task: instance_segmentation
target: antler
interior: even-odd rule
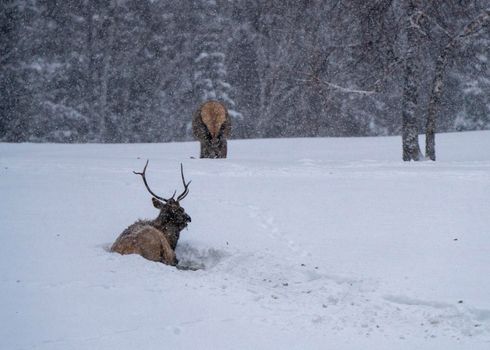
[[[181,176],[184,187],[184,191],[177,197],[177,201],[179,201],[185,198],[189,192],[189,188],[188,187],[191,182],[190,180],[186,185],[186,183],[184,178],[183,167],[182,162],[181,164]]]
[[[145,186],[148,191],[152,195],[156,198],[165,202],[167,202],[175,197],[176,191],[174,191],[173,196],[168,199],[166,199],[162,197],[157,195],[150,189],[146,179],[146,171],[149,161],[148,159],[147,161],[142,172],[139,172],[133,171],[134,174],[141,175]],[[179,201],[185,198],[189,192],[189,188],[188,188],[191,181],[190,181],[186,183],[185,180],[183,170],[183,166],[181,162],[181,176],[184,187],[184,191],[177,197],[177,201]]]
[[[155,194],[149,187],[145,175],[149,160],[147,160],[147,161],[144,168],[142,172],[139,172],[133,171],[134,174],[141,175],[145,186],[151,195],[152,195],[156,198],[165,202],[167,202],[175,196],[176,190],[174,193],[172,197],[168,199],[166,199],[162,197]]]

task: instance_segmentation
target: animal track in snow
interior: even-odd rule
[[[402,312],[410,313],[420,319],[421,324],[429,328],[437,328],[443,332],[447,332],[453,329],[458,329],[464,336],[471,336],[483,333],[490,333],[490,310],[467,307],[462,303],[452,303],[433,301],[429,301],[396,295],[384,295],[383,299],[398,306]]]
[[[311,253],[305,250],[298,245],[294,240],[287,237],[284,234],[280,229],[278,224],[277,224],[273,215],[269,214],[263,209],[255,205],[248,205],[249,212],[249,216],[256,221],[257,225],[266,231],[268,235],[272,238],[277,239],[278,242],[285,242],[289,249],[295,254],[304,257],[311,256]]]

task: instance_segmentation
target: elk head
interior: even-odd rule
[[[184,176],[182,163],[181,166],[181,176],[184,187],[183,192],[175,198],[176,190],[170,199],[164,198],[154,193],[149,186],[146,179],[146,171],[149,161],[147,161],[142,172],[133,172],[134,174],[141,175],[145,186],[148,191],[152,196],[152,202],[155,208],[160,210],[158,217],[153,222],[154,226],[165,231],[174,231],[177,236],[176,239],[178,239],[178,233],[187,226],[190,221],[191,223],[191,217],[185,213],[184,207],[181,207],[180,202],[186,197],[189,192],[189,185],[192,181],[186,182]],[[175,249],[174,244],[171,244],[173,249]]]

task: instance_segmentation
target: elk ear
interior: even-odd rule
[[[163,208],[164,204],[165,203],[163,203],[154,197],[152,197],[152,202],[155,208],[156,208],[161,210]]]

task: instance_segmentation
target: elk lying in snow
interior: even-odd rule
[[[182,163],[181,166],[181,176],[184,187],[184,191],[174,200],[175,192],[171,198],[166,199],[155,194],[149,187],[145,175],[148,164],[148,160],[143,170],[141,173],[135,172],[134,173],[142,176],[143,181],[146,188],[152,196],[153,206],[161,211],[155,220],[140,220],[126,228],[111,247],[111,252],[117,252],[121,254],[138,254],[149,260],[156,261],[175,266],[178,262],[176,257],[175,250],[181,231],[187,226],[191,219],[180,205],[180,201],[184,199],[188,194],[190,181],[186,183],[184,177]]]
[[[203,104],[200,107],[196,112],[193,119],[193,131],[194,137],[200,141],[201,150],[200,154],[200,158],[226,158],[227,154],[227,136],[228,138],[231,130],[230,118],[226,108],[222,103],[215,101],[208,101]]]

